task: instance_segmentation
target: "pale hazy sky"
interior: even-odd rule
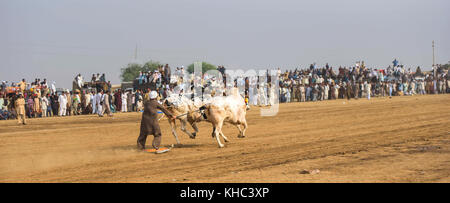
[[[358,60],[364,60],[369,67],[387,67],[395,57],[409,67],[421,66],[426,70],[430,68],[432,61],[431,41],[436,40],[436,59],[438,63],[447,63],[450,59],[450,0],[316,0],[312,1],[262,0],[195,0],[189,1],[153,0],[141,1],[133,0],[0,0],[0,80],[18,81],[24,78],[30,81],[36,78],[46,78],[50,81],[56,81],[58,87],[69,88],[76,74],[81,73],[86,79],[90,79],[92,73],[106,73],[108,79],[114,84],[120,83],[120,69],[132,61],[136,44],[138,45],[138,61],[154,60],[170,64],[172,68],[201,60],[231,68],[304,68],[313,62],[322,65],[328,62],[331,66],[352,65]]]

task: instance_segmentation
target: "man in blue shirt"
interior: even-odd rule
[[[394,67],[397,67],[398,65],[398,63],[397,59],[393,59],[395,60],[392,62]]]

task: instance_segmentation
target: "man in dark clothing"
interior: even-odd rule
[[[154,136],[153,143],[152,141],[152,146],[157,150],[159,149],[161,141],[161,132],[160,127],[158,123],[158,109],[162,111],[165,114],[171,119],[177,118],[168,111],[160,104],[156,100],[158,95],[156,91],[152,91],[150,94],[150,99],[144,103],[144,111],[142,117],[140,129],[140,134],[137,140],[137,147],[141,150],[145,149],[145,145],[147,137],[150,134]]]
[[[118,89],[118,90],[114,95],[115,98],[116,112],[121,112],[122,103],[121,94],[121,89]]]
[[[102,82],[106,82],[105,74],[104,72],[100,78],[101,83]]]
[[[141,96],[140,90],[137,90],[135,94],[135,100],[133,104],[133,108],[132,106],[133,111],[137,111],[137,106],[139,99],[140,94]]]
[[[58,115],[58,111],[59,105],[58,96],[55,92],[51,97],[51,106],[53,113],[54,116]]]
[[[352,91],[352,86],[350,82],[351,81],[347,82],[346,95],[346,96],[349,101],[352,97],[353,89]]]
[[[170,84],[171,71],[169,66],[167,63],[164,68],[164,81],[165,83],[163,84]]]

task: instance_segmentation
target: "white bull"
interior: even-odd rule
[[[244,99],[239,93],[237,88],[233,88],[230,92],[229,96],[220,96],[214,97],[210,103],[205,105],[202,108],[206,117],[206,120],[212,123],[213,127],[213,131],[212,135],[216,138],[219,147],[224,147],[220,140],[219,135],[223,138],[225,142],[228,142],[228,138],[222,133],[223,122],[227,122],[236,126],[240,132],[238,136],[240,138],[245,137],[245,132],[248,126],[246,120],[246,104]],[[243,129],[241,129],[240,125],[243,125]]]
[[[193,112],[199,109],[203,104],[203,102],[196,100],[195,102],[191,100],[186,97],[176,94],[172,94],[164,100],[164,105],[171,113],[177,117],[181,124],[181,130],[188,135],[191,139],[195,139],[197,132],[198,134],[198,129],[195,123],[201,121],[201,118],[196,118],[202,114],[193,114],[188,117],[189,112]],[[174,119],[168,119],[173,134],[176,140],[177,144],[180,144],[176,130],[176,124]],[[195,132],[191,133],[186,129],[186,125],[189,121],[190,126],[191,125]]]

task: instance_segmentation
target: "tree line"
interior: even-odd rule
[[[120,76],[123,82],[130,82],[137,78],[138,77],[140,72],[148,72],[158,70],[158,67],[163,66],[163,64],[157,61],[153,61],[151,60],[143,64],[133,63],[131,63],[126,66],[127,67],[121,68],[121,74]],[[205,72],[209,70],[216,70],[217,66],[214,65],[206,62],[202,62],[202,72]],[[187,71],[191,74],[194,70],[194,65],[193,63],[188,66]],[[171,67],[172,71],[174,71],[174,67]]]

